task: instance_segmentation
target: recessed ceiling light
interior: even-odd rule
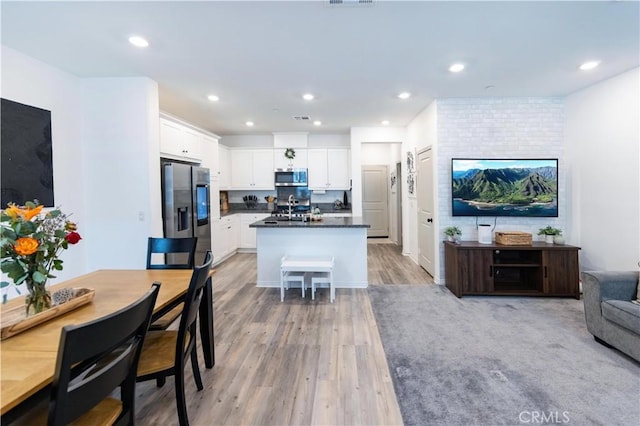
[[[314,99],[314,95],[310,93],[303,94],[303,99],[309,101]]]
[[[213,102],[215,102],[219,101],[219,97],[216,95],[215,95],[212,94],[207,96],[208,100],[209,100]]]
[[[465,65],[461,63],[454,63],[456,64],[452,64],[449,68],[449,71],[455,73],[462,71],[465,67]]]
[[[250,127],[254,126],[254,122],[250,121],[246,121],[246,126]]]
[[[318,120],[317,120],[312,123],[316,126],[318,126],[322,125],[322,122]]]
[[[580,70],[590,70],[595,68],[599,65],[599,61],[588,61],[579,66]]]
[[[387,120],[383,120],[381,123],[381,124],[386,126],[390,124],[391,123]]]
[[[137,47],[143,48],[149,46],[149,44],[147,40],[139,36],[132,36],[127,40],[133,45]]]
[[[397,97],[404,100],[404,99],[408,99],[411,95],[411,93],[407,92],[402,92],[398,94]]]

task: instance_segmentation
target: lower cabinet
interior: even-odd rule
[[[240,234],[239,249],[251,249],[255,250],[257,246],[256,243],[256,228],[250,228],[249,225],[253,223],[264,219],[270,216],[270,214],[250,214],[244,213],[239,215],[240,217]]]
[[[238,248],[238,241],[240,220],[238,215],[230,215],[214,220],[213,237],[213,244],[214,264],[218,263],[235,252]]]
[[[474,242],[463,242],[459,244],[445,242],[445,274],[446,286],[458,297],[465,295],[493,295],[562,296],[580,298],[579,285],[578,247],[567,245],[554,245],[534,242],[531,246],[512,246],[492,244],[481,244]]]

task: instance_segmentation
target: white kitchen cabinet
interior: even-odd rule
[[[264,219],[270,216],[270,214],[252,214],[244,213],[240,215],[240,234],[239,249],[256,249],[256,228],[250,228],[249,225],[253,223]]]
[[[239,190],[272,190],[275,188],[274,183],[274,162],[272,149],[230,149],[231,165],[231,176],[230,189]]]
[[[240,224],[239,215],[230,215],[214,220],[213,245],[214,263],[218,263],[235,252],[238,248],[239,224]]]
[[[218,139],[208,135],[200,134],[199,137],[200,138],[201,154],[202,159],[201,163],[201,167],[209,168],[211,179],[218,179],[219,173],[218,144]]]
[[[218,184],[220,190],[227,190],[230,186],[230,159],[229,150],[226,146],[218,144]]]
[[[163,157],[173,159],[178,159],[199,162],[202,160],[201,133],[173,121],[160,117],[160,152]]]
[[[284,154],[286,150],[285,148],[277,148],[273,150],[274,160],[274,168],[279,168],[283,169],[288,168],[308,168],[307,149],[299,148],[294,148],[295,152],[295,158],[291,160],[286,158]]]
[[[220,218],[220,194],[219,183],[217,177],[213,179],[213,174],[210,183],[210,218]],[[213,222],[211,226],[212,234],[214,231],[214,227]]]
[[[346,190],[350,189],[350,172],[349,149],[335,148],[321,148],[317,149],[308,149],[308,169],[309,189],[314,190]]]
[[[223,222],[221,218],[214,218],[212,221],[212,247],[213,251],[214,263],[217,263],[222,260],[224,253],[226,249],[225,244],[223,238],[224,233],[224,229]]]

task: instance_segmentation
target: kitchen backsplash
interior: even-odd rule
[[[276,190],[272,191],[226,191],[229,195],[229,203],[232,205],[240,206],[244,205],[244,196],[255,195],[258,199],[258,208],[263,209],[267,207],[267,202],[264,198],[271,195],[276,197]],[[327,209],[335,204],[336,201],[340,201],[340,203],[344,204],[344,191],[327,191],[323,194],[311,193],[311,205],[314,206],[317,204],[323,206]],[[348,208],[351,208],[351,191],[347,191]]]
[[[266,203],[265,197],[272,195],[272,196],[276,196],[276,191],[235,191],[232,190],[228,191],[229,197],[229,202],[235,204],[243,204],[244,202],[243,197],[250,195],[255,195],[258,199],[258,203]],[[336,200],[343,201],[344,195],[344,191],[327,191],[323,194],[319,194],[312,192],[311,197],[311,202],[313,205],[317,204],[333,204]],[[351,202],[351,191],[347,191],[347,196],[350,204]]]

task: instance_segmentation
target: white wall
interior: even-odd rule
[[[439,100],[437,117],[438,141],[437,167],[438,172],[438,235],[442,240],[444,227],[454,225],[462,228],[462,240],[477,240],[476,218],[451,217],[451,157],[482,158],[559,158],[558,180],[559,218],[480,218],[477,223],[497,224],[494,230],[516,230],[530,232],[537,238],[538,229],[548,225],[562,229],[568,244],[575,243],[575,236],[567,231],[571,218],[567,217],[567,205],[569,201],[566,191],[566,174],[569,167],[564,158],[564,100],[560,98],[497,98]],[[443,259],[443,246],[439,244],[440,259]],[[444,277],[444,265],[441,261],[440,274]]]
[[[406,128],[396,127],[353,127],[350,134],[351,148],[352,193],[352,210],[353,216],[362,216],[362,183],[361,172],[362,151],[361,147],[362,143],[391,143],[398,142],[404,144],[406,140]]]
[[[350,134],[308,134],[308,148],[350,148]]]
[[[568,170],[570,174],[571,208],[570,213],[571,235],[575,236],[575,244],[581,246],[580,258],[582,270],[637,270],[640,257],[640,141],[639,81],[640,69],[637,68],[570,95],[566,100],[566,138]]]
[[[395,195],[391,193],[390,176],[392,172],[395,173],[396,167],[396,163],[400,161],[400,157],[401,143],[363,143],[361,146],[361,166],[370,165],[382,165],[387,166],[387,179],[388,209],[389,240],[398,242],[397,216],[399,208]]]
[[[82,82],[83,89],[85,161],[88,166],[85,175],[85,197],[88,227],[85,240],[88,248],[88,270],[109,268],[130,269],[141,269],[145,267],[147,237],[162,235],[160,181],[158,88],[156,83],[145,77],[131,78],[87,79]]]
[[[406,162],[406,151],[411,150],[414,154],[416,162],[417,160],[417,154],[421,149],[431,146],[435,171],[438,169],[437,148],[437,102],[432,102],[412,120],[408,127],[408,142],[403,153]],[[418,264],[419,251],[417,213],[417,202],[415,196],[408,197],[403,219],[405,222],[403,239],[407,242],[404,247],[404,253],[409,255]],[[432,185],[434,192],[434,227],[438,230],[438,186],[437,181],[438,175],[432,176]],[[434,264],[435,274],[434,279],[436,283],[440,283],[440,278],[438,274],[439,268],[439,259],[437,255]],[[436,233],[434,253],[438,253],[438,248],[440,244],[440,239],[438,233]],[[405,175],[403,179],[405,184],[407,176]]]
[[[1,97],[51,111],[52,124],[53,171],[55,204],[65,212],[72,215],[72,219],[79,224],[79,233],[86,238],[62,253],[61,258],[64,262],[64,270],[56,272],[57,278],[48,280],[51,284],[87,272],[87,246],[86,242],[87,220],[84,201],[81,195],[83,178],[88,165],[83,162],[84,146],[82,142],[81,126],[83,111],[81,100],[80,79],[70,74],[66,73],[2,45],[1,50]],[[10,298],[16,293],[9,293]]]
[[[101,79],[80,79],[2,45],[2,97],[52,111],[52,127],[54,189],[55,203],[65,212],[73,214],[83,240],[63,253],[64,270],[56,274],[58,279],[50,279],[48,283],[53,284],[91,271],[100,267],[125,268],[144,268],[147,236],[162,234],[160,201],[158,96],[156,84],[147,78]]]
[[[231,147],[263,148],[273,148],[274,144],[274,136],[271,134],[267,135],[229,135],[221,136],[220,143],[226,146]]]

